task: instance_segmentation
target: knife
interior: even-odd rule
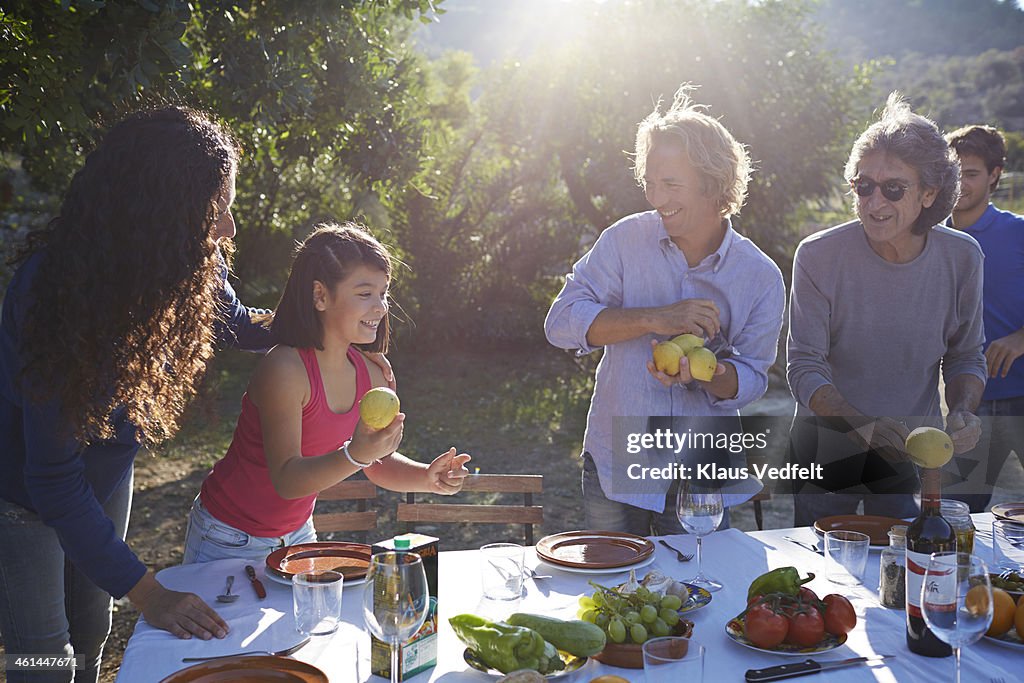
[[[245,565],[245,571],[259,599],[265,599],[267,594],[265,588],[259,579],[257,579],[254,567],[251,565]]]
[[[825,671],[863,663],[876,663],[895,655],[879,655],[870,657],[860,657],[837,661],[827,662],[819,662],[809,659],[801,663],[780,665],[763,669],[753,669],[746,671],[745,680],[749,683],[761,683],[814,674]]]

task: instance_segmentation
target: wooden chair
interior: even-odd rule
[[[543,475],[474,474],[466,478],[462,491],[456,498],[462,498],[468,493],[523,494],[523,505],[492,504],[438,503],[417,502],[415,493],[406,493],[406,503],[398,503],[397,520],[405,522],[408,531],[416,523],[428,522],[445,523],[523,524],[523,532],[526,545],[534,545],[533,525],[543,523],[543,507],[533,505],[533,495],[543,491]]]
[[[319,535],[334,532],[364,532],[377,528],[377,509],[370,509],[370,501],[377,501],[377,486],[367,479],[346,479],[326,489],[319,494],[316,508],[313,517],[314,525]],[[353,500],[357,502],[355,511],[330,511],[337,508],[332,502]]]
[[[763,516],[762,503],[771,499],[771,492],[767,485],[763,485],[762,489],[749,500],[753,504],[756,527],[759,531],[763,531]],[[763,464],[768,462],[768,458],[753,457],[748,455],[747,460],[748,471],[753,472],[753,464]]]

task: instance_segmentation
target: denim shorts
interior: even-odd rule
[[[262,563],[268,554],[279,548],[301,543],[315,542],[317,538],[311,518],[296,530],[285,535],[276,537],[257,537],[217,519],[202,504],[201,499],[197,496],[191,510],[186,534],[184,555],[182,564],[186,564],[224,559],[240,559],[255,563]]]

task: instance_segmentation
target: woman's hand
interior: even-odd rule
[[[461,491],[465,478],[469,473],[465,465],[472,457],[466,453],[456,455],[456,450],[453,446],[445,453],[433,460],[426,470],[427,480],[427,492],[445,495],[452,495]]]
[[[365,358],[379,367],[381,370],[389,388],[393,391],[397,391],[397,386],[395,377],[392,366],[384,354],[375,352],[371,352],[361,351]]]
[[[182,639],[190,639],[193,635],[208,641],[211,637],[224,638],[229,630],[227,623],[196,594],[169,590],[158,583],[152,573],[148,572],[128,594],[130,601],[139,610],[150,625],[165,630]]]

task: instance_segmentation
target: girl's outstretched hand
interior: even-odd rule
[[[434,459],[427,469],[427,487],[428,492],[446,495],[452,495],[458,493],[462,488],[465,478],[469,473],[465,465],[472,457],[464,453],[456,455],[456,450],[453,446],[445,453]]]

